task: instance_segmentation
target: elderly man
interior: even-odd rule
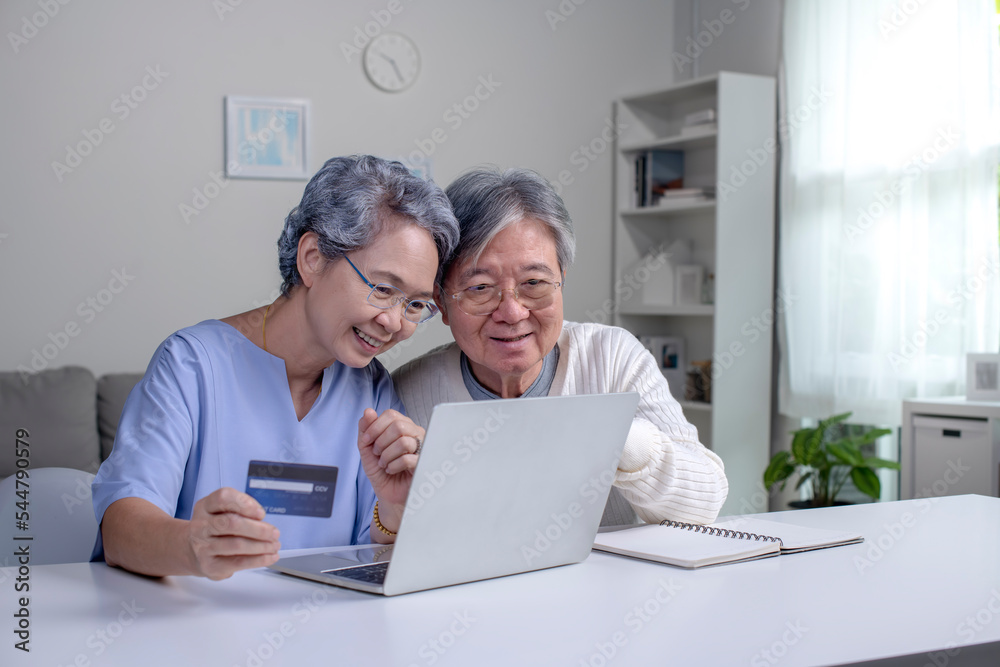
[[[443,402],[636,391],[641,397],[616,474],[614,486],[602,524],[668,519],[708,524],[716,518],[729,490],[721,459],[698,442],[697,431],[686,419],[650,353],[625,329],[591,323],[564,322],[562,294],[566,272],[574,259],[575,241],[571,220],[562,200],[542,177],[528,169],[476,169],[458,178],[446,191],[460,225],[460,245],[443,266],[434,295],[444,321],[451,329],[456,342],[438,348],[406,364],[392,375],[409,417],[426,428],[434,405]]]

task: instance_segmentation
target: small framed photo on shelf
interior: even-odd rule
[[[685,371],[684,338],[669,336],[642,336],[639,340],[653,356],[661,372],[667,380],[671,393],[677,400],[681,400],[684,394],[685,378]]]
[[[1000,401],[1000,354],[970,353],[967,357],[967,377],[966,398],[970,400],[993,401]]]
[[[308,163],[309,101],[304,99],[234,96],[225,96],[225,154],[226,174],[228,178],[239,178],[308,180],[310,175]]]

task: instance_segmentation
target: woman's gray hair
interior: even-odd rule
[[[430,233],[437,247],[439,266],[437,280],[441,278],[444,262],[456,246],[459,236],[458,225],[446,195],[439,186],[415,176],[402,164],[367,155],[332,158],[315,174],[306,186],[300,203],[288,215],[278,241],[279,267],[283,281],[280,292],[287,297],[292,287],[302,282],[297,266],[298,245],[301,238],[306,232],[314,232],[318,237],[319,250],[326,259],[333,260],[372,243],[383,229],[389,215],[403,216]]]
[[[572,264],[575,254],[575,237],[570,216],[562,200],[549,183],[538,172],[521,168],[502,170],[495,167],[479,167],[464,174],[447,187],[446,192],[454,210],[461,231],[459,245],[440,272],[442,283],[451,267],[470,258],[477,260],[491,240],[505,228],[527,218],[538,220],[550,229],[554,237],[560,270],[564,272]]]

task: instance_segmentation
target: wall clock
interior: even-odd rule
[[[416,79],[420,70],[420,57],[415,45],[409,38],[397,33],[382,33],[374,38],[366,47],[363,58],[363,65],[365,72],[371,83],[383,91],[397,92],[407,89]]]

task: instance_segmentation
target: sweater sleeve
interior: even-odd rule
[[[393,371],[392,378],[396,391],[404,406],[406,414],[417,424],[423,428],[427,428],[435,406],[440,403],[452,401],[468,401],[472,400],[461,379],[460,360],[460,350],[453,342],[436,348]]]
[[[637,391],[640,395],[639,405],[626,442],[614,483],[644,522],[656,522],[667,519],[704,524],[713,522],[717,517],[728,494],[728,485],[722,460],[699,442],[696,429],[685,418],[678,402],[671,396],[667,382],[650,353],[625,329],[595,325],[576,325],[580,332],[594,335],[573,336],[581,347],[580,366],[591,365],[591,370],[582,369],[577,380],[588,386],[587,391]]]

